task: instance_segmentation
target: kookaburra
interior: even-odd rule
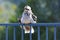
[[[33,12],[32,12],[31,7],[27,5],[24,7],[24,10],[21,17],[20,18],[18,18],[20,23],[23,23],[24,24],[36,23],[37,17],[33,14]],[[24,30],[25,30],[25,33],[30,33],[30,26],[25,26],[25,27],[23,27]],[[34,33],[34,30],[33,27],[31,27],[31,33]],[[22,28],[22,27],[21,27]]]

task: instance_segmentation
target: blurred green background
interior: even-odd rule
[[[17,17],[18,19],[19,15],[20,17],[22,13],[25,5],[27,5],[31,6],[33,12],[37,17],[37,23],[60,23],[60,0],[0,0],[0,23],[18,23]],[[42,30],[40,30],[41,34],[40,33],[41,37],[41,40],[46,40],[46,28],[43,26],[42,25],[40,29]],[[52,26],[53,27],[49,27],[48,30],[49,38],[48,36],[49,40],[54,40],[54,27]],[[6,28],[2,26],[0,26],[0,40],[5,40],[5,32]],[[16,27],[16,40],[21,40],[21,28],[20,27]],[[13,40],[13,31],[14,27],[10,27],[9,25],[8,29],[9,28],[8,32],[9,30],[8,34],[9,32],[8,38],[9,40]],[[34,35],[33,33],[32,36],[32,40],[37,40],[38,35],[37,37],[38,34],[36,33],[38,32],[37,27],[34,27],[35,31]],[[56,27],[57,29],[57,40],[60,40],[60,37],[59,39],[60,35],[60,27]],[[25,40],[29,40],[29,34],[24,34],[24,38]]]

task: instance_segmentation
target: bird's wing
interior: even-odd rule
[[[18,22],[21,23],[21,16],[18,18]]]
[[[32,17],[34,21],[37,21],[37,15],[36,17],[33,13]]]

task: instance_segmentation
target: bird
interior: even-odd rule
[[[35,15],[34,14],[32,11],[31,7],[28,5],[27,4],[24,8],[24,10],[21,17],[18,18],[19,23],[28,24],[32,23],[36,23],[37,19],[37,16]],[[25,31],[25,33],[30,33],[30,26],[28,25],[24,26],[23,28]],[[34,33],[34,29],[35,28],[31,27],[31,33]],[[21,28],[23,27],[21,26],[20,26]]]

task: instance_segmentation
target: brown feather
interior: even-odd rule
[[[30,30],[30,26],[25,26],[26,30],[29,31]]]

